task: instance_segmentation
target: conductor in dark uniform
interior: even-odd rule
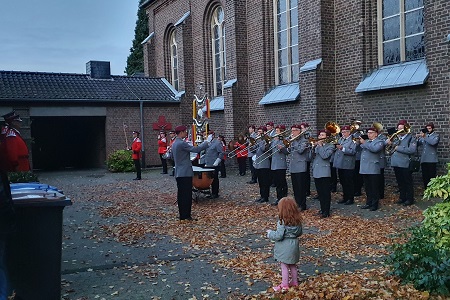
[[[187,129],[184,125],[175,127],[175,132],[177,136],[172,146],[172,150],[175,166],[175,175],[177,183],[177,199],[179,211],[179,219],[182,220],[192,221],[194,220],[191,215],[192,197],[192,183],[193,173],[192,164],[190,158],[190,152],[198,153],[208,148],[208,142],[206,141],[198,146],[193,146],[186,142],[185,139],[187,135]]]

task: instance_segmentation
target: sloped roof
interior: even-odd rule
[[[37,72],[8,71],[0,71],[0,101],[5,100],[21,101],[88,102],[132,102],[141,100],[147,102],[170,103],[179,103],[179,100],[174,97],[176,93],[172,86],[163,78],[133,77],[112,75],[110,79],[94,79],[86,74],[53,73]]]

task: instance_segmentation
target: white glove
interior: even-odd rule
[[[213,136],[211,133],[209,136],[208,134],[207,140],[209,143],[213,140]]]
[[[218,166],[220,164],[221,160],[220,158],[217,158],[213,164],[214,167]]]

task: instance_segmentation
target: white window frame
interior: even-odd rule
[[[224,12],[222,7],[218,5],[213,11],[211,19],[211,47],[212,51],[211,55],[212,59],[213,85],[213,90],[214,96],[219,96],[223,95],[226,72],[226,61],[225,38],[225,31]],[[220,32],[219,41],[219,53],[216,52],[215,44],[214,29],[217,25],[219,34]],[[219,55],[219,65],[216,64],[216,60],[215,58],[218,53]],[[217,78],[216,71],[220,71],[221,78]],[[220,84],[221,88],[219,91],[217,85]],[[220,18],[222,14],[222,20]],[[220,16],[220,11],[222,13]]]
[[[400,35],[398,39],[400,40],[400,63],[406,61],[406,38],[419,35],[425,35],[425,26],[423,32],[417,33],[411,35],[405,36],[405,17],[406,13],[415,11],[416,10],[424,10],[424,6],[419,7],[405,12],[405,0],[398,0],[399,2],[400,9],[398,14],[399,16]],[[377,21],[378,43],[378,62],[379,66],[384,66],[384,62],[383,43],[384,45],[383,36],[383,0],[377,0]],[[390,16],[385,19],[393,17],[394,16]],[[396,39],[392,39],[391,42]]]
[[[179,89],[179,82],[178,53],[178,47],[176,41],[176,32],[177,31],[173,30],[170,35],[169,42],[170,55],[171,67],[171,82],[174,88],[178,91]]]
[[[294,79],[293,77],[292,68],[297,66],[299,73],[299,57],[296,62],[292,62],[292,50],[296,45],[299,52],[298,43],[298,37],[297,40],[297,44],[294,45],[292,44],[291,35],[288,33],[296,26],[292,27],[290,26],[291,22],[290,17],[291,17],[289,11],[291,10],[289,4],[290,0],[273,0],[274,24],[274,48],[275,70],[275,85],[294,83],[292,82],[298,82],[298,78]],[[278,16],[279,12],[277,11],[278,5],[278,1],[286,1],[286,19],[287,29],[286,27],[287,35],[287,43],[286,47],[288,52],[288,62],[285,67],[289,68],[287,82],[283,83],[280,83],[279,74],[280,70],[279,61],[278,34],[279,33],[278,26]],[[297,37],[298,35],[298,19],[297,21]],[[297,5],[294,9],[298,9],[298,2]]]

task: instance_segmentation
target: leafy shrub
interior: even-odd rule
[[[440,248],[445,248],[450,251],[450,202],[446,202],[444,203],[439,203],[435,205],[430,207],[423,212],[425,218],[422,224],[425,228],[429,230],[432,234],[430,241]]]
[[[443,295],[450,295],[450,251],[446,249],[436,247],[435,243],[429,242],[434,233],[424,226],[419,226],[411,229],[408,241],[404,244],[394,244],[392,247],[393,253],[387,258],[387,262],[391,267],[391,274],[398,276],[408,283],[412,283],[417,290],[424,290]]]
[[[12,172],[8,173],[8,176],[11,183],[21,183],[34,182],[38,182],[38,176],[30,171],[26,172]]]
[[[117,150],[109,155],[106,163],[107,163],[108,170],[112,172],[130,172],[135,170],[134,163],[133,163],[131,151],[125,150]]]
[[[428,184],[423,197],[425,199],[429,199],[430,197],[439,198],[443,199],[444,203],[450,201],[450,163],[447,163],[447,174],[433,178],[432,178]]]

